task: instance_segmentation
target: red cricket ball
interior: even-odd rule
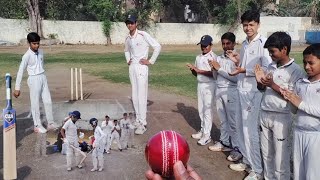
[[[186,167],[187,161],[188,163],[190,153],[189,146],[187,142],[181,135],[174,131],[168,130],[164,130],[166,131],[161,131],[149,139],[145,149],[145,156],[147,161],[153,172],[157,173],[164,177],[173,177],[173,167],[174,163],[180,160]]]

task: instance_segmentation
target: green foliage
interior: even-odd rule
[[[0,0],[0,17],[4,18],[19,19],[26,19],[28,16],[25,5],[25,0]]]
[[[84,20],[82,21],[91,20],[96,20],[95,16],[89,11],[88,6],[88,1],[86,0],[40,0],[39,8],[40,8],[40,15],[46,19],[61,20],[74,20],[72,21],[79,20]]]

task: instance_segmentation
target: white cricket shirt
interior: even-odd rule
[[[149,47],[149,46],[153,47],[154,50],[152,55],[149,61],[152,64],[154,64],[161,50],[161,45],[153,38],[146,32],[136,29],[135,33],[132,37],[129,33],[125,41],[125,50],[124,50],[127,63],[131,60],[132,62],[130,63],[135,64],[139,64],[140,59],[148,59]]]
[[[281,87],[281,88],[285,88],[290,89],[290,87],[294,87],[295,83],[300,79],[306,76],[303,70],[299,65],[294,62],[294,59],[290,59],[290,61],[286,64],[279,67],[277,67],[277,63],[273,62],[268,66],[267,73],[272,73],[274,83]],[[261,109],[268,111],[290,113],[290,109],[288,101],[283,98],[283,96],[278,93],[271,88],[267,87],[261,102]]]
[[[71,142],[78,142],[78,138],[77,131],[78,128],[76,124],[70,119],[68,120],[67,120],[65,124],[64,124],[62,128],[65,129],[65,135],[68,141]]]
[[[216,60],[219,63],[220,67],[220,68],[217,72],[217,82],[216,80],[217,87],[222,88],[233,87],[237,87],[237,76],[231,76],[227,73],[230,73],[235,70],[235,66],[234,62],[227,57],[226,58],[225,54],[221,54],[223,55],[218,56]]]
[[[39,48],[37,53],[34,52],[29,48],[27,52],[23,55],[22,60],[20,64],[16,79],[15,90],[20,90],[20,87],[23,75],[24,70],[27,69],[28,75],[31,76],[32,76],[44,73],[43,60],[44,62],[43,55],[43,51],[40,49]]]
[[[208,60],[210,60],[217,59],[217,55],[211,51],[206,54],[201,54],[197,56],[195,61],[195,65],[198,69],[206,71],[211,71],[211,67],[208,62]],[[209,77],[201,74],[197,74],[197,79],[199,83],[207,83],[214,82],[216,79],[216,77]]]
[[[295,91],[297,94],[302,100],[302,101],[299,106],[297,112],[297,119],[295,123],[295,127],[298,129],[306,131],[315,131],[320,132],[320,80],[314,81],[315,82],[311,82],[306,78],[302,79],[300,79],[296,84]]]

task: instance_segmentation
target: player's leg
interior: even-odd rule
[[[204,83],[202,91],[202,99],[203,105],[202,109],[203,115],[203,134],[202,138],[198,141],[198,144],[203,145],[205,145],[211,142],[211,135],[212,123],[214,106],[215,84],[213,83]]]
[[[309,132],[311,131],[303,133],[304,134],[305,148],[305,159],[304,163],[305,167],[305,178],[303,179],[314,180],[312,179],[317,179],[320,177],[320,173],[319,169],[320,165],[320,162],[318,158],[319,157],[320,141],[320,133],[319,131]]]
[[[275,157],[273,129],[274,125],[274,120],[272,117],[269,113],[265,111],[261,111],[259,117],[261,125],[261,138],[260,136],[261,142],[261,149],[263,161],[264,169],[264,178],[267,179],[276,179],[275,174],[275,160],[274,155]]]
[[[101,147],[98,147],[97,154],[98,161],[99,167],[98,171],[100,172],[101,171],[104,169],[104,164],[103,149],[105,148]]]
[[[46,76],[43,73],[41,80],[43,85],[42,90],[42,99],[44,106],[46,117],[48,124],[48,129],[54,129],[58,128],[58,126],[54,121],[53,116],[52,105],[52,101],[50,91],[48,85]]]
[[[39,77],[37,76],[29,76],[28,80],[28,84],[30,93],[30,97],[31,109],[32,116],[36,130],[42,133],[46,133],[46,132],[45,128],[43,128],[40,117],[40,108],[39,103],[41,92],[41,85],[39,81]]]
[[[274,119],[273,132],[274,138],[273,143],[274,141],[275,154],[273,155],[275,160],[274,165],[275,163],[275,171],[276,179],[290,179],[290,157],[291,153],[290,142],[290,134],[292,127],[291,114],[289,113],[276,113],[276,117]]]
[[[68,144],[67,147],[66,157],[67,161],[67,170],[70,171],[72,170],[72,163],[74,155],[74,151],[72,147]],[[69,141],[68,143],[70,143]]]
[[[230,163],[229,168],[236,171],[242,171],[247,170],[250,166],[249,167],[249,162],[247,158],[248,157],[247,152],[245,147],[245,143],[244,130],[243,132],[244,127],[243,122],[245,117],[244,116],[247,110],[247,109],[244,108],[247,106],[247,102],[245,101],[245,97],[247,93],[248,92],[236,90],[238,94],[236,103],[237,101],[236,116],[236,123],[237,131],[238,143],[239,149],[234,149],[230,154],[227,159],[234,162],[235,161],[235,157],[238,156],[239,152],[242,154],[243,158],[242,157],[242,162],[240,162],[236,164],[231,164]]]
[[[260,132],[259,134],[260,128],[260,123],[258,122],[260,107],[260,105],[262,97],[262,93],[258,91],[256,92],[250,92],[245,96],[241,96],[243,97],[245,102],[247,102],[246,106],[242,108],[246,111],[243,111],[243,132],[244,136],[245,148],[247,152],[248,157],[247,158],[250,163],[251,168],[252,170],[248,177],[252,177],[261,176],[263,171],[262,166],[260,148]]]
[[[140,122],[145,126],[147,125],[146,116],[147,110],[147,106],[148,88],[148,66],[144,65],[140,65],[140,70],[138,78],[138,102],[140,118]]]
[[[228,102],[227,101],[228,97],[227,92],[226,93],[227,88],[219,88],[217,89],[216,100],[216,104],[217,112],[220,122],[220,141],[216,142],[213,146],[209,146],[209,149],[213,151],[231,151],[229,139],[229,123],[227,117],[226,107]]]
[[[116,142],[118,146],[118,148],[121,152],[122,150],[122,148],[120,142],[120,137],[118,133],[116,133],[114,137],[114,139]]]
[[[191,138],[197,139],[201,139],[201,138],[203,135],[203,130],[204,126],[203,119],[203,103],[202,98],[203,100],[202,93],[202,88],[200,83],[198,83],[197,88],[197,98],[198,108],[198,112],[200,120],[200,127],[201,127],[199,131],[198,129],[198,132],[191,135],[193,137]]]
[[[138,87],[137,78],[138,72],[137,65],[135,64],[133,64],[129,66],[129,76],[131,84],[132,90],[132,100],[133,106],[137,116],[137,120],[139,123],[140,119],[139,109],[138,102]]]
[[[98,170],[98,155],[97,148],[96,148],[94,149],[93,149],[92,153],[92,157],[93,169],[91,169],[91,172],[93,172]]]
[[[306,160],[305,159],[305,153],[307,146],[304,144],[306,144],[306,140],[304,132],[296,129],[294,129],[293,142],[293,165],[294,171],[293,169],[294,175],[294,180],[297,180],[306,179],[306,175],[307,171],[305,164]]]

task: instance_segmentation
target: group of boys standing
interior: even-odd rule
[[[101,126],[98,125],[98,120],[95,118],[91,118],[89,122],[93,129],[92,146],[92,155],[93,169],[91,169],[92,172],[97,171],[102,171],[104,167],[104,153],[110,154],[111,145],[115,141],[117,144],[120,151],[124,149],[130,148],[134,147],[133,143],[134,137],[134,130],[136,127],[136,123],[135,118],[133,112],[128,114],[124,112],[122,120],[121,118],[119,123],[117,119],[111,121],[108,115],[105,116],[105,120],[101,124]],[[79,111],[74,111],[69,113],[69,115],[64,121],[64,123],[61,129],[61,134],[67,149],[66,153],[67,165],[67,170],[70,171],[72,170],[72,162],[74,158],[78,168],[82,168],[82,165],[80,161],[80,157],[81,153],[79,149],[79,139],[81,135],[78,138],[79,130],[76,124],[77,120],[81,119],[81,115]]]
[[[291,133],[293,129],[293,165],[294,179],[300,180],[309,179],[317,179],[320,175],[320,161],[316,160],[320,145],[320,44],[315,44],[306,48],[303,53],[303,63],[307,76],[299,65],[289,56],[291,45],[291,38],[286,32],[275,32],[267,40],[257,32],[260,25],[260,16],[258,12],[250,10],[241,15],[241,22],[247,37],[243,43],[239,54],[234,50],[235,42],[235,34],[228,32],[222,35],[221,40],[224,53],[218,57],[212,51],[212,38],[208,35],[202,36],[200,42],[202,54],[196,56],[195,65],[187,64],[187,66],[197,78],[198,84],[198,108],[201,121],[201,130],[191,136],[198,141],[198,145],[207,145],[211,140],[210,136],[212,124],[214,103],[216,104],[217,112],[221,123],[220,140],[208,148],[213,151],[231,151],[227,159],[237,163],[228,165],[230,169],[237,171],[248,171],[249,173],[244,180],[255,179],[290,179]],[[297,114],[293,127],[292,112]]]
[[[220,141],[208,148],[213,151],[231,151],[227,159],[236,163],[229,166],[232,170],[239,171],[249,170],[249,175],[244,179],[290,179],[290,136],[293,129],[293,166],[294,179],[317,179],[320,175],[320,162],[316,159],[320,146],[320,44],[315,44],[308,47],[303,51],[303,62],[307,77],[297,64],[289,56],[291,45],[291,37],[285,32],[275,32],[267,40],[257,32],[260,25],[260,14],[255,11],[246,11],[241,18],[243,29],[247,36],[241,47],[240,54],[234,51],[235,41],[235,35],[229,32],[224,34],[221,38],[224,53],[218,57],[212,51],[212,38],[208,35],[202,36],[200,42],[202,53],[196,59],[195,65],[187,64],[187,66],[198,79],[198,106],[201,123],[201,130],[191,136],[198,140],[198,145],[207,145],[211,140],[211,133],[214,102],[215,101],[219,118],[221,122],[221,130]],[[148,65],[155,63],[162,47],[146,32],[137,30],[136,17],[129,15],[126,24],[130,32],[125,43],[125,54],[129,69],[129,74],[132,87],[132,100],[136,115],[136,134],[143,134],[146,130],[147,123],[146,119],[148,86]],[[34,122],[34,131],[40,133],[46,133],[47,129],[43,127],[40,120],[39,102],[40,96],[43,99],[48,123],[48,130],[54,129],[58,126],[53,122],[51,98],[43,68],[43,52],[39,51],[40,37],[35,33],[30,33],[27,37],[30,47],[23,57],[18,71],[14,96],[19,97],[23,72],[26,68],[29,76],[28,83],[30,90],[31,109]],[[128,148],[128,138],[133,133],[132,126],[128,125],[126,119],[119,125],[117,121],[111,121],[108,116],[100,128],[96,118],[91,118],[90,123],[94,129],[95,141],[93,155],[93,171],[103,171],[103,151],[109,152],[111,142],[114,138],[118,143],[119,149]],[[72,145],[78,144],[77,130],[75,123],[80,117],[80,112],[74,111],[69,119],[64,125],[61,132],[66,142]],[[67,155],[68,170],[71,170],[71,155],[78,155],[74,148],[69,148]],[[155,49],[151,58],[147,60],[149,45]],[[296,120],[292,129],[293,122],[290,112],[296,113]],[[119,139],[119,132],[122,127],[123,138],[122,145]],[[82,164],[77,164],[80,169]]]

